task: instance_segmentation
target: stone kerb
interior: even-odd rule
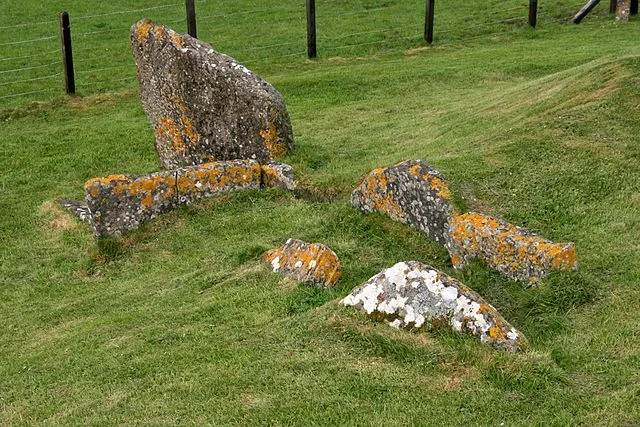
[[[412,226],[422,231],[435,241],[446,244],[449,232],[449,223],[453,215],[453,208],[450,202],[451,194],[446,183],[439,172],[420,160],[408,160],[389,167],[375,169],[368,174],[351,194],[351,202],[353,206],[367,212],[379,212],[387,215],[395,220]]]
[[[475,258],[483,260],[486,264],[506,276],[514,280],[524,281],[531,285],[535,285],[552,270],[574,270],[578,268],[576,251],[574,243],[554,243],[520,227],[510,224],[503,220],[472,212],[455,217],[450,224],[450,242],[448,246],[452,263],[456,269],[462,268],[470,259]]]
[[[182,203],[186,203],[215,194],[234,190],[259,188],[261,183],[261,168],[258,162],[251,160],[237,160],[233,161],[207,163],[201,166],[182,168],[143,176],[129,175],[116,175],[88,180],[84,187],[85,197],[90,213],[94,236],[120,236],[123,232],[136,228],[143,222],[173,209]]]
[[[341,278],[341,264],[335,252],[325,245],[318,243],[309,243],[299,240],[293,239],[289,239],[284,245],[266,252],[262,257],[264,261],[270,264],[274,272],[279,272],[300,281],[309,282],[326,288],[334,285]]]
[[[157,25],[148,20],[142,20],[131,27],[131,47],[137,65],[142,106],[154,129],[156,150],[162,167],[169,169],[215,161],[239,159],[252,159],[264,163],[283,156],[293,147],[293,134],[289,116],[282,96],[273,86],[230,57],[215,51],[211,46],[186,34],[182,35],[166,27]]]
[[[398,263],[376,275],[350,293],[342,302],[346,306],[354,306],[375,319],[384,320],[391,326],[398,328],[425,328],[430,329],[446,327],[475,336],[482,342],[492,346],[512,351],[521,350],[527,346],[527,341],[523,334],[510,325],[499,313],[478,294],[458,281],[427,265],[414,261]]]

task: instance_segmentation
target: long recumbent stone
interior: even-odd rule
[[[507,277],[516,280],[525,281],[533,286],[552,270],[574,270],[578,268],[576,251],[574,243],[553,243],[527,230],[508,223],[503,220],[472,212],[457,216],[450,222],[450,243],[448,247],[454,267],[458,269],[462,267],[472,258],[481,259],[488,265]]]
[[[342,301],[345,306],[353,306],[377,319],[383,319],[396,328],[418,328],[425,327],[429,329],[446,326],[458,331],[467,333],[479,338],[481,342],[497,347],[513,351],[520,350],[527,345],[526,338],[500,315],[493,306],[484,301],[480,295],[456,280],[429,266],[416,261],[398,263],[376,275],[364,284],[356,288]]]
[[[453,214],[453,208],[450,202],[451,195],[446,183],[439,172],[420,160],[408,160],[389,167],[375,169],[368,174],[351,194],[351,202],[353,206],[367,212],[379,212],[387,215],[395,220],[412,226],[420,230],[436,241],[446,245],[449,228],[449,222]]]
[[[341,278],[341,264],[336,254],[328,247],[319,243],[309,243],[295,239],[289,239],[285,244],[278,248],[266,252],[262,257],[264,261],[269,263],[275,272],[280,272],[293,278],[300,281],[310,282],[325,287],[333,286]]]
[[[261,166],[254,160],[236,160],[223,162],[214,162],[195,167],[189,167],[142,176],[130,175],[114,175],[88,180],[84,188],[86,202],[90,213],[94,236],[119,236],[124,232],[138,227],[141,223],[173,209],[179,205],[227,191],[245,189],[259,189],[261,181]]]
[[[168,28],[154,24],[148,20],[142,20],[131,27],[131,47],[137,64],[141,98],[144,110],[154,128],[156,149],[162,167],[167,168],[195,165],[218,160],[254,159],[262,163],[285,155],[293,147],[293,134],[289,116],[282,95],[267,82],[230,57],[215,51],[211,46],[186,34],[182,35]]]

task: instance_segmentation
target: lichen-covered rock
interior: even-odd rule
[[[289,165],[272,161],[261,165],[262,169],[262,182],[264,186],[282,189],[292,191],[296,189],[297,183],[294,177],[294,173],[293,168]]]
[[[575,270],[578,266],[575,244],[571,243],[553,243],[527,230],[508,223],[503,220],[472,212],[452,218],[450,225],[450,242],[448,246],[454,268],[460,269],[472,258],[481,259],[493,268],[507,277],[534,285],[552,270]]]
[[[81,201],[71,200],[67,200],[59,199],[61,200],[56,200],[56,202],[83,222],[91,223],[91,213],[87,205]]]
[[[282,96],[268,83],[230,57],[217,52],[210,46],[188,35],[179,34],[168,28],[156,25],[148,20],[142,20],[131,27],[131,42],[133,54],[137,63],[142,105],[155,131],[155,143],[162,167],[173,168],[200,164],[217,160],[254,159],[262,163],[285,155],[293,146],[292,130],[288,113]]]
[[[375,169],[369,173],[351,195],[351,201],[353,206],[367,212],[378,212],[389,215],[393,219],[412,226],[424,232],[431,238],[446,245],[449,228],[449,222],[453,214],[453,208],[450,202],[451,195],[446,183],[439,172],[420,160],[408,160],[389,167]]]
[[[444,326],[473,335],[485,343],[496,347],[514,351],[524,348],[527,342],[523,335],[502,318],[495,308],[482,299],[480,295],[456,280],[429,266],[415,261],[398,263],[376,275],[364,284],[354,290],[342,301],[345,306],[354,306],[376,319],[384,319],[392,326],[398,328],[417,328],[426,327],[430,329]]]
[[[194,167],[189,167],[142,176],[128,175],[116,175],[88,180],[84,187],[85,197],[91,216],[92,227],[95,236],[119,236],[124,232],[135,228],[143,222],[173,209],[181,203],[185,203],[218,193],[234,190],[259,188],[261,181],[261,166],[254,160],[236,160],[234,161],[214,162]]]
[[[341,276],[341,265],[337,256],[331,249],[324,245],[319,243],[309,243],[294,239],[289,239],[283,246],[266,252],[262,257],[264,261],[270,263],[273,271],[282,273],[300,281],[310,282],[325,287],[334,286]]]

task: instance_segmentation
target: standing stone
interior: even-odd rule
[[[188,35],[181,35],[166,27],[156,25],[148,20],[142,20],[131,27],[131,45],[138,69],[142,105],[154,129],[156,150],[160,158],[161,166],[167,169],[195,165],[218,160],[253,159],[262,163],[285,155],[293,146],[292,129],[289,116],[282,96],[268,83],[230,57],[217,52],[210,46]]]
[[[418,328],[425,327],[432,329],[445,326],[477,337],[482,342],[496,347],[514,351],[524,348],[527,344],[526,338],[512,326],[489,304],[478,294],[458,281],[427,265],[414,261],[398,263],[373,277],[364,284],[354,290],[342,301],[345,306],[353,306],[368,314],[375,319],[385,320],[392,326],[398,328]]]
[[[375,169],[368,174],[351,194],[351,202],[353,206],[367,212],[379,212],[389,216],[395,220],[412,226],[420,230],[436,241],[444,244],[448,242],[449,223],[453,215],[453,208],[450,202],[451,194],[446,183],[439,172],[420,160],[408,160],[389,167]]]
[[[616,5],[616,20],[625,22],[629,20],[631,0],[617,0]]]
[[[526,282],[533,287],[546,275],[552,270],[575,270],[578,266],[575,244],[571,243],[553,243],[527,230],[508,223],[503,220],[472,212],[469,212],[453,218],[450,225],[450,242],[448,246],[452,263],[456,269],[463,267],[471,259],[475,258],[483,260],[486,264],[509,278]]]

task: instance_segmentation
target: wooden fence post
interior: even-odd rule
[[[609,10],[609,14],[613,14],[616,12],[617,4],[617,0],[610,0]]]
[[[186,12],[187,25],[188,31],[187,31],[190,36],[197,38],[196,18],[195,5],[195,0],[185,0]]]
[[[424,38],[427,44],[431,44],[433,40],[433,32],[434,16],[434,12],[435,0],[426,0],[425,15],[425,21]]]
[[[638,0],[631,0],[630,9],[630,15],[637,15],[638,13]]]
[[[67,94],[75,94],[75,84],[73,64],[72,49],[69,14],[65,11],[60,13],[61,40],[63,61],[64,65],[65,85]]]
[[[536,27],[537,21],[537,4],[538,4],[537,0],[529,0],[529,10],[528,21],[530,26],[534,28]]]
[[[307,50],[309,58],[314,58],[317,56],[316,39],[316,28],[315,5],[315,0],[306,0],[307,24]]]
[[[579,24],[582,20],[600,1],[601,0],[589,0],[572,19],[572,23]],[[611,0],[614,1],[616,0]]]

